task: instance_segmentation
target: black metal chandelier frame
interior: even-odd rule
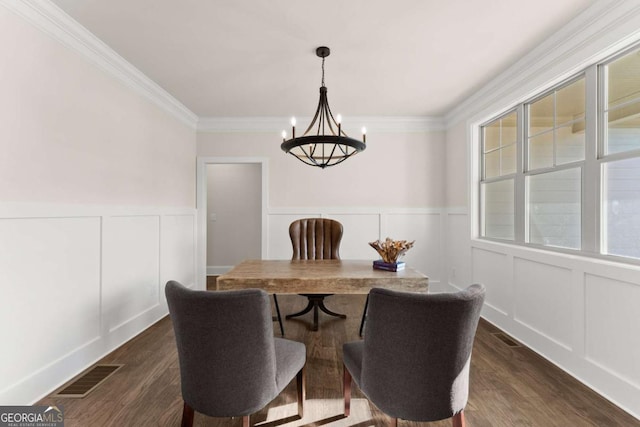
[[[329,106],[326,87],[324,81],[324,65],[325,59],[330,53],[330,48],[322,46],[316,49],[316,55],[322,58],[322,78],[319,102],[314,116],[310,124],[302,136],[296,138],[295,131],[295,119],[292,119],[292,138],[286,141],[286,134],[283,130],[283,141],[280,148],[287,153],[291,154],[299,160],[308,165],[324,168],[341,163],[350,157],[366,149],[366,131],[363,127],[363,140],[361,141],[351,138],[342,130],[340,114],[337,121],[334,117]]]

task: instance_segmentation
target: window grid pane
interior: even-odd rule
[[[483,168],[482,175],[483,179],[493,178],[515,173],[516,169],[516,164],[515,145],[517,142],[517,112],[514,111],[489,123],[482,127],[482,160]]]
[[[581,249],[581,168],[575,168],[564,170],[527,176],[528,222],[529,242],[549,246],[574,249]]]
[[[504,147],[501,151],[501,175],[508,175],[516,173],[517,169],[517,146],[514,142],[513,144]]]
[[[492,178],[500,176],[500,150],[495,150],[491,152],[486,154],[485,155],[485,178]]]
[[[554,163],[553,156],[554,145],[553,142],[553,131],[549,131],[529,139],[529,169],[536,169],[552,167]]]
[[[537,135],[541,133],[549,131],[555,127],[554,118],[555,114],[554,97],[555,93],[551,93],[551,94],[529,105],[529,129],[528,133],[529,137]]]
[[[555,131],[555,143],[556,154],[555,152],[556,165],[559,165],[584,160],[585,158],[585,143],[584,120],[557,128]]]
[[[482,189],[483,219],[482,217],[483,224],[484,236],[494,238],[508,240],[514,240],[515,228],[514,179],[507,179],[500,181],[482,184]]]
[[[560,89],[554,90],[543,98],[531,103],[527,107],[529,117],[527,135],[528,164],[527,170],[535,170],[585,160],[585,121],[586,99],[585,78],[583,77]]]
[[[608,110],[631,101],[636,101],[640,100],[640,80],[638,77],[640,74],[640,55],[638,55],[640,48],[630,52],[624,56],[606,65],[607,71],[607,103],[606,110]]]
[[[555,118],[556,126],[560,126],[563,124],[580,119],[585,117],[586,98],[585,85],[585,79],[583,78],[567,86],[560,89],[556,92],[556,105]]]
[[[640,158],[632,158],[619,161],[610,162],[603,164],[603,186],[604,190],[603,199],[604,232],[603,241],[604,253],[608,254],[640,259],[640,184]]]
[[[605,113],[605,121],[607,128],[607,154],[611,154],[625,152],[640,149],[640,102],[620,108]]]
[[[488,152],[500,148],[500,124],[499,120],[489,125],[484,127],[483,140],[483,154]]]
[[[601,122],[605,130],[605,155],[630,151],[640,149],[640,77],[640,49],[636,49],[610,63],[603,66],[606,77],[605,81],[607,98],[604,107],[604,116]]]

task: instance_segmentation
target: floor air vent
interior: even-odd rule
[[[101,364],[95,366],[65,386],[53,396],[58,397],[80,398],[84,397],[96,388],[102,383],[111,375],[123,366],[122,364],[111,364],[109,365]]]
[[[501,341],[505,344],[510,347],[521,347],[521,344],[516,341],[507,335],[501,332],[497,332],[499,333],[493,333],[492,335],[499,339]]]

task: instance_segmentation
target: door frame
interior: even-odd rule
[[[268,158],[262,157],[197,157],[196,174],[196,198],[197,220],[197,249],[196,288],[204,290],[206,286],[207,265],[206,258],[207,234],[207,166],[215,164],[260,164],[261,170],[261,258],[266,260],[268,248],[268,219],[267,215],[268,199]]]

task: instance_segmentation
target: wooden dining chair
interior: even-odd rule
[[[345,417],[350,415],[351,384],[353,380],[367,398],[380,410],[392,418],[390,426],[397,427],[397,419],[426,422],[452,418],[454,427],[465,427],[464,411],[468,397],[469,370],[474,339],[485,294],[485,286],[475,284],[460,292],[447,294],[426,294],[403,292],[375,288],[370,291],[367,324],[367,331],[363,340],[343,344],[344,381],[343,386]]]
[[[340,259],[339,250],[344,228],[341,223],[335,220],[324,218],[306,218],[294,221],[290,224],[289,233],[293,250],[292,260],[307,260]],[[301,316],[313,310],[313,323],[312,330],[318,331],[318,311],[320,310],[329,315],[346,319],[346,315],[334,312],[325,306],[324,299],[334,294],[300,294],[308,299],[308,304],[304,309],[296,313],[286,315],[286,319]]]
[[[302,419],[305,394],[304,368],[306,361],[306,351],[304,343],[274,337],[269,296],[265,291],[256,289],[211,292],[191,290],[174,281],[168,281],[165,290],[171,319],[174,328],[179,360],[183,404],[182,427],[192,426],[195,411],[214,417],[243,417],[243,427],[250,427],[250,415],[260,410],[280,394],[293,378],[297,379],[298,416]]]

